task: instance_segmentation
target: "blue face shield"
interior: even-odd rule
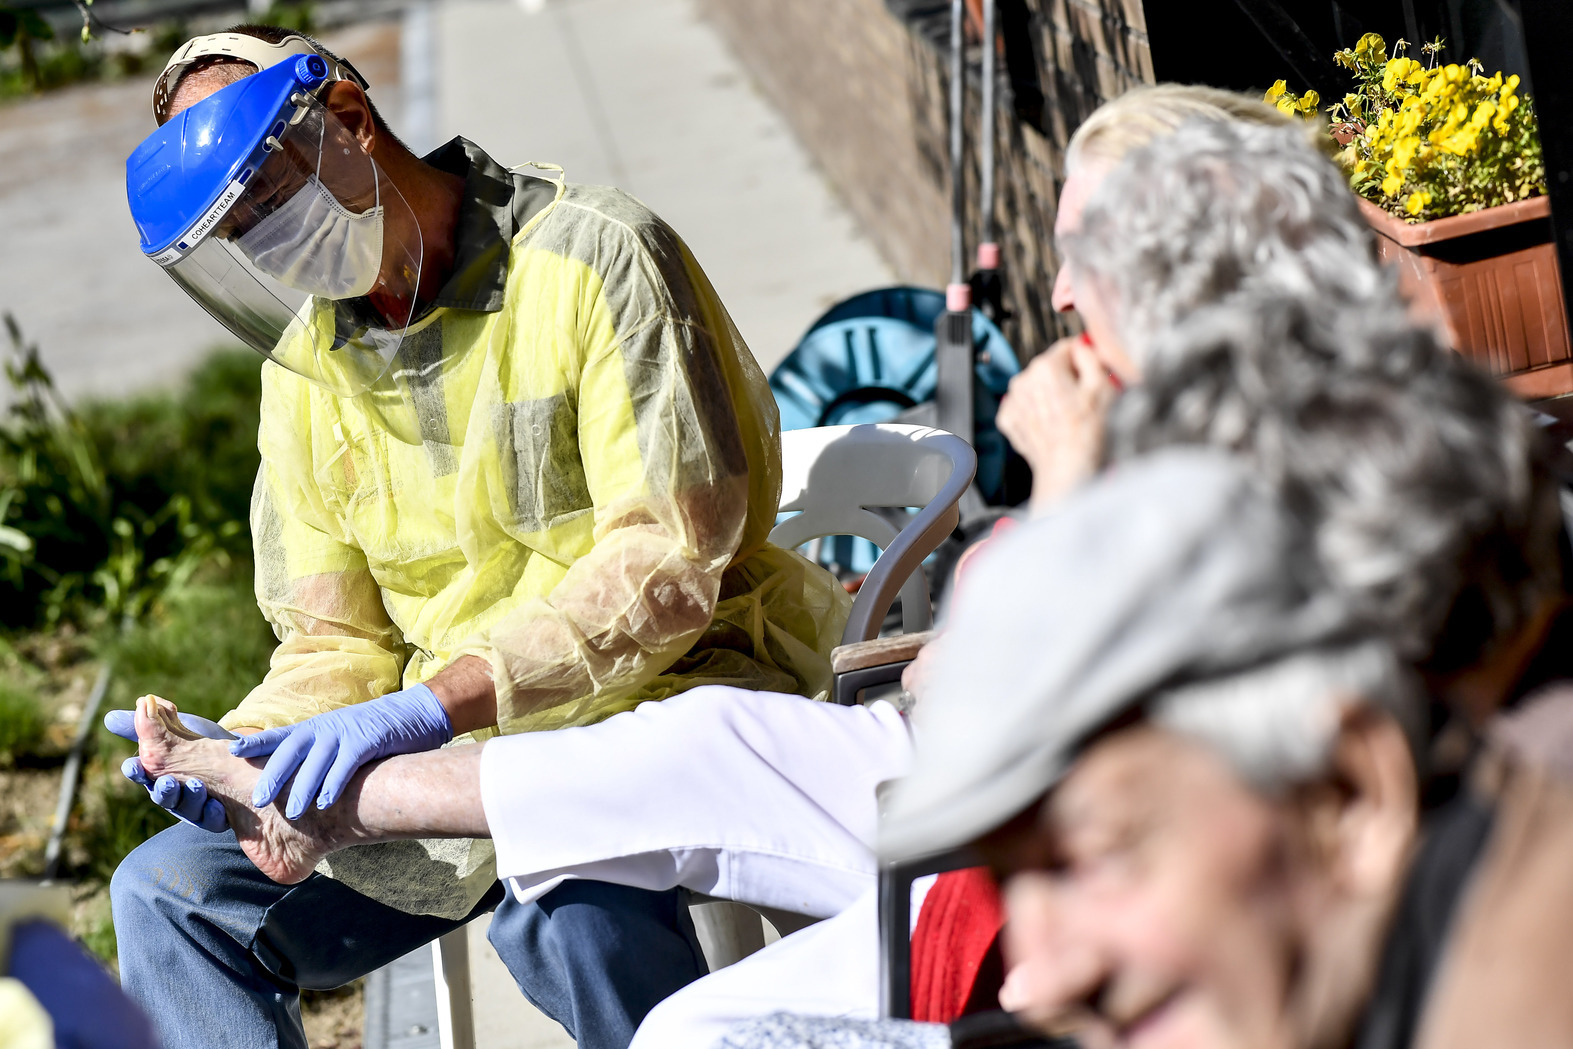
[[[315,95],[329,75],[326,63],[315,53],[278,64],[225,87],[175,116],[138,146],[127,161],[127,192],[144,253],[236,336],[268,358],[339,395],[352,396],[373,387],[387,372],[414,312],[422,258],[419,227],[407,202],[359,143]]]

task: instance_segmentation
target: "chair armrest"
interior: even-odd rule
[[[909,662],[915,658],[918,650],[935,637],[935,631],[930,630],[875,639],[837,646],[831,653],[832,673],[837,674],[888,664]]]

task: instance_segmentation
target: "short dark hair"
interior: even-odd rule
[[[342,65],[349,65],[345,60],[308,34],[279,26],[253,23],[242,23],[230,27],[222,32],[248,36],[272,44],[277,44],[292,36],[300,37],[326,57]],[[198,59],[180,73],[167,91],[163,110],[155,114],[160,126],[169,119],[168,106],[173,99],[180,84],[190,76],[217,67],[231,65],[247,67],[253,73],[258,71],[254,64],[241,59],[219,55],[212,55]],[[366,99],[375,127],[379,133],[386,135],[403,146],[402,142],[389,126],[368,93]]]

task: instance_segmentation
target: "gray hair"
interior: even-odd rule
[[[1172,134],[1188,123],[1199,120],[1230,121],[1285,127],[1293,119],[1256,97],[1201,85],[1164,83],[1153,85],[1138,85],[1098,107],[1074,132],[1066,147],[1065,166],[1069,175],[1091,162],[1115,165],[1132,151],[1164,135]],[[1309,129],[1310,122],[1300,122]]]
[[[1338,168],[1309,144],[1302,129],[1225,121],[1195,121],[1128,154],[1089,199],[1078,230],[1062,238],[1061,250],[1082,276],[1098,281],[1115,298],[1122,342],[1134,361],[1147,368],[1154,339],[1192,310],[1245,288],[1271,289],[1323,300],[1332,309],[1340,303],[1393,294],[1393,279],[1378,263],[1372,234]]]
[[[1174,444],[1203,444],[1244,453],[1313,529],[1317,554],[1330,578],[1370,620],[1386,629],[1401,653],[1427,670],[1445,674],[1476,662],[1492,641],[1522,630],[1547,597],[1562,592],[1561,515],[1547,452],[1529,414],[1498,383],[1406,318],[1401,303],[1378,300],[1337,306],[1254,289],[1196,313],[1154,342],[1155,366],[1116,405],[1109,419],[1109,457],[1115,461]]]
[[[1220,753],[1242,779],[1263,793],[1274,794],[1326,775],[1344,710],[1362,706],[1388,714],[1402,727],[1418,766],[1423,761],[1424,700],[1413,674],[1384,641],[1370,641],[1310,649],[1233,675],[1183,685],[1160,694],[1146,705],[1152,723],[1198,740]]]

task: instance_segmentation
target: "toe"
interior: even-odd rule
[[[138,742],[139,755],[145,769],[155,777],[166,771],[166,766],[176,740],[169,731],[168,723],[159,704],[167,705],[173,711],[173,704],[153,696],[144,696],[137,700],[134,723]]]

